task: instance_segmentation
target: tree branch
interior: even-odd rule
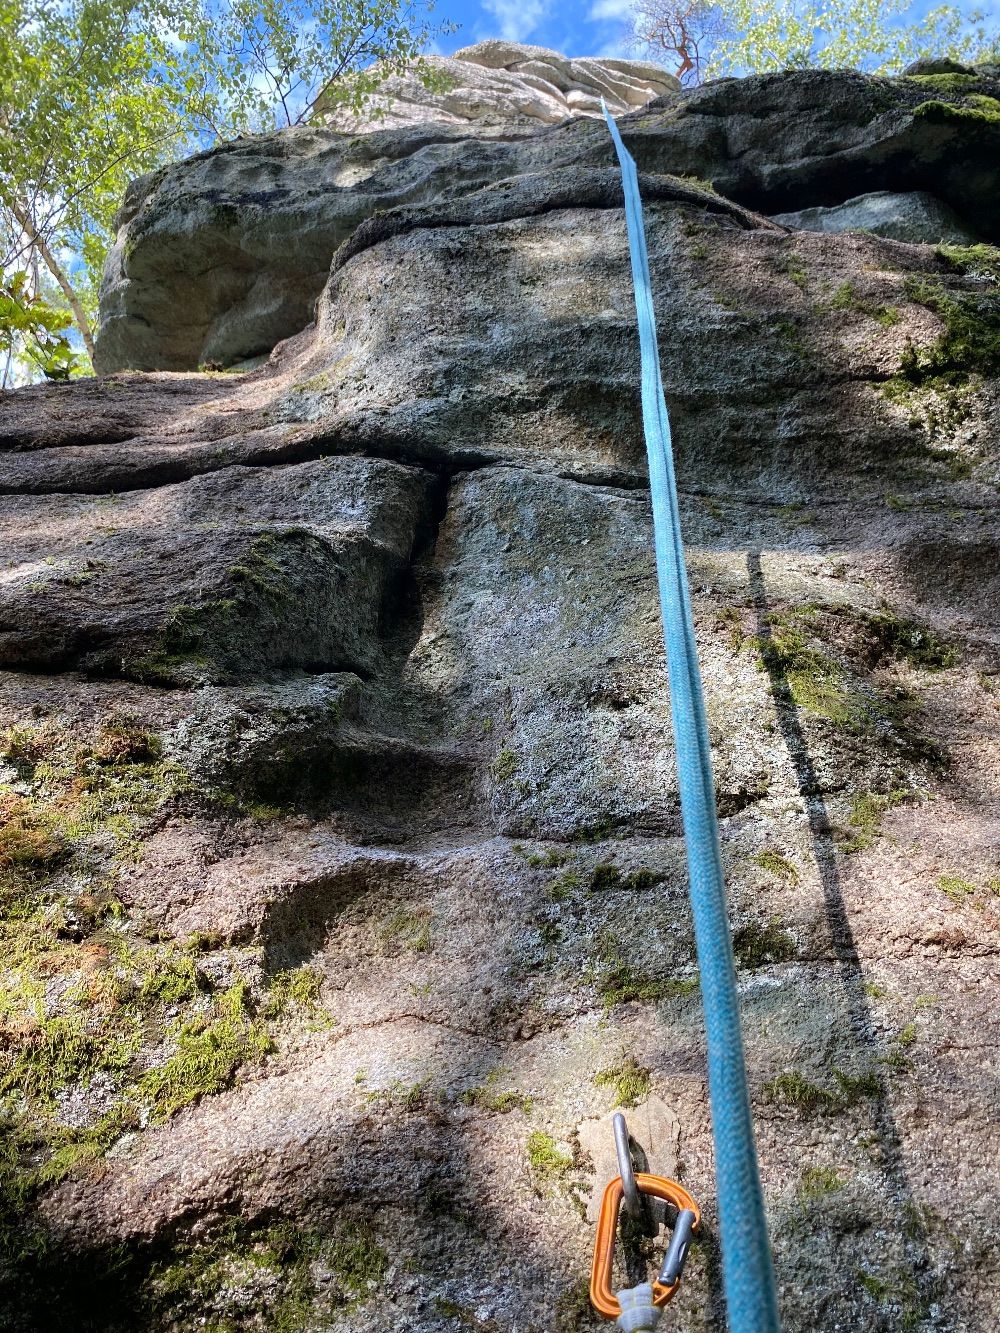
[[[88,355],[92,363],[94,355],[94,340],[88,317],[76,293],[64,271],[43,237],[36,229],[29,213],[16,201],[10,205],[12,212],[25,233],[36,247],[46,266],[58,284],[70,307],[74,320],[81,335]]]

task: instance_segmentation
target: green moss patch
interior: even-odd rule
[[[961,273],[975,277],[986,278],[996,283],[1000,283],[1000,247],[984,244],[978,244],[962,246],[943,244],[937,247],[937,254],[951,267]]]
[[[125,666],[132,677],[152,684],[187,685],[206,679],[225,679],[234,663],[241,666],[255,657],[261,643],[271,637],[285,633],[287,616],[295,613],[295,602],[302,584],[323,579],[326,554],[324,542],[304,528],[292,527],[279,531],[262,533],[251,542],[240,559],[228,568],[224,595],[208,598],[195,605],[179,604],[169,610],[157,639],[148,650],[126,660]]]
[[[512,849],[523,855],[528,865],[533,868],[555,869],[563,865],[570,859],[570,854],[562,848],[548,848],[544,853],[525,852],[524,848],[518,844]]]
[[[979,75],[951,72],[947,73],[907,76],[910,81],[945,95],[961,96],[979,83]]]
[[[889,732],[910,759],[941,765],[945,758],[937,745],[918,728],[919,699],[899,681],[867,681],[863,674],[890,661],[905,661],[923,668],[950,666],[957,660],[957,651],[927,626],[889,612],[870,613],[851,608],[807,604],[770,612],[765,619],[766,631],[746,640],[744,645],[759,652],[761,668],[769,673],[777,699],[811,715],[826,719],[848,732],[883,737]]]
[[[906,662],[912,666],[930,670],[950,668],[960,660],[957,648],[924,623],[887,611],[872,613],[856,611],[851,614],[871,642],[875,663],[887,658]]]
[[[787,1071],[765,1084],[763,1090],[769,1099],[791,1108],[804,1115],[833,1110],[837,1108],[837,1098],[834,1092],[808,1078],[799,1071]]]
[[[304,965],[297,968],[276,973],[272,978],[269,986],[267,999],[261,1010],[263,1017],[270,1020],[280,1020],[290,1015],[303,1016],[308,1020],[309,1027],[315,1030],[329,1028],[335,1022],[320,1000],[322,976],[314,967]]]
[[[798,952],[794,939],[776,918],[766,923],[751,922],[738,928],[733,934],[733,951],[740,966],[751,970],[769,963],[781,963],[794,959]]]
[[[597,1072],[594,1077],[594,1083],[599,1087],[612,1089],[614,1093],[613,1107],[629,1109],[637,1106],[649,1096],[652,1090],[651,1071],[637,1062],[633,1056],[624,1053],[618,1062]]]
[[[429,1077],[409,1084],[397,1079],[392,1081],[388,1086],[374,1089],[363,1094],[368,1105],[377,1106],[387,1111],[398,1110],[408,1113],[430,1109],[440,1104],[440,1094],[431,1087]]]
[[[881,1077],[874,1067],[854,1074],[833,1067],[828,1073],[832,1085],[819,1083],[797,1070],[786,1071],[764,1085],[763,1091],[769,1100],[789,1108],[804,1116],[844,1111],[866,1099],[880,1096],[883,1091]]]
[[[858,296],[852,283],[846,281],[836,291],[830,301],[830,310],[843,310],[864,314],[884,327],[892,327],[900,322],[901,314],[897,307],[866,300]]]
[[[597,892],[620,890],[644,890],[654,887],[663,880],[663,876],[645,867],[630,872],[624,873],[612,862],[601,862],[592,870],[590,878],[590,890]]]
[[[922,348],[910,343],[901,358],[900,375],[908,383],[915,386],[934,384],[956,385],[965,383],[972,374],[991,376],[1000,373],[1000,294],[991,291],[979,293],[950,291],[938,280],[922,276],[911,275],[905,280],[904,289],[907,299],[932,311],[943,321],[944,330],[935,342]]]
[[[812,608],[802,608],[788,612],[772,612],[766,617],[767,632],[747,641],[758,652],[763,666],[772,677],[782,682],[792,703],[806,712],[856,730],[863,730],[873,719],[873,702],[851,686],[844,668],[822,649],[810,631],[815,614]]]
[[[961,904],[974,895],[977,891],[977,885],[970,881],[961,877],[949,874],[945,874],[938,877],[936,881],[936,887],[954,903]]]
[[[3,737],[2,753],[17,779],[0,787],[0,806],[6,818],[0,837],[0,1212],[9,1227],[30,1230],[31,1203],[41,1190],[106,1152],[123,1134],[167,1119],[183,1107],[232,1085],[243,1067],[259,1062],[274,1045],[269,1023],[293,1007],[300,1017],[310,1017],[317,1002],[313,979],[302,970],[275,978],[271,995],[240,980],[219,986],[203,964],[203,954],[220,943],[203,936],[184,944],[159,938],[126,912],[114,894],[119,871],[140,853],[143,837],[165,810],[187,797],[188,775],[164,759],[158,739],[131,717],[118,716],[97,728],[61,728],[52,723],[14,729]],[[71,1123],[62,1118],[67,1100],[74,1107]]]
[[[196,1326],[227,1333],[240,1329],[265,1328],[271,1333],[301,1333],[305,1328],[325,1327],[331,1318],[376,1296],[389,1269],[389,1255],[368,1223],[341,1220],[327,1227],[307,1227],[288,1219],[253,1225],[234,1220],[207,1235],[179,1237],[168,1249],[117,1249],[74,1255],[60,1250],[48,1236],[36,1231],[0,1287],[0,1312],[17,1313],[10,1327],[54,1328],[75,1325],[84,1330],[122,1331],[140,1326],[161,1333]]]
[[[699,987],[698,977],[666,977],[647,972],[632,964],[624,955],[615,940],[605,939],[593,969],[594,981],[599,995],[606,1009],[625,1003],[640,1002],[651,1003],[671,998],[688,996]]]
[[[564,1181],[572,1169],[573,1163],[572,1156],[559,1148],[555,1139],[549,1134],[539,1129],[528,1135],[525,1148],[529,1168],[536,1186],[553,1185]]]
[[[420,953],[430,952],[432,946],[431,931],[432,921],[430,911],[426,909],[412,910],[400,909],[393,913],[382,925],[379,930],[379,937],[384,948],[410,951]]]
[[[240,1066],[268,1054],[274,1047],[265,1026],[253,1019],[248,1007],[246,984],[241,982],[215,996],[210,1011],[185,1019],[167,1034],[175,1048],[164,1062],[145,1072],[138,1080],[137,1092],[150,1106],[152,1120],[162,1122],[192,1102],[228,1087]]]
[[[776,878],[794,886],[799,882],[799,876],[797,868],[787,857],[773,849],[765,848],[753,855],[752,859],[759,867]]]
[[[693,175],[679,175],[674,177],[679,183],[685,187],[717,195],[718,192],[714,184],[706,179]]]
[[[839,850],[849,854],[866,850],[875,844],[881,834],[882,819],[887,811],[901,804],[913,794],[907,790],[899,789],[887,793],[857,792],[851,796],[848,819],[849,831],[841,837],[838,843]]]
[[[555,1321],[552,1327],[552,1333],[590,1333],[605,1326],[599,1323],[590,1301],[589,1282],[582,1278],[560,1294],[555,1303]]]
[[[504,1073],[502,1069],[497,1068],[489,1072],[483,1084],[464,1090],[459,1099],[464,1105],[499,1114],[508,1114],[514,1111],[529,1113],[533,1105],[533,1098],[515,1089],[501,1089],[498,1085]]]
[[[808,280],[808,275],[803,256],[793,250],[775,254],[772,259],[772,265],[775,271],[789,278],[795,285],[804,290]]]
[[[797,1194],[800,1201],[807,1204],[814,1204],[843,1188],[845,1181],[834,1168],[827,1166],[807,1168],[802,1174],[797,1190]]]
[[[1000,129],[1000,100],[987,95],[967,94],[958,104],[935,99],[921,103],[913,109],[913,116],[938,124],[948,124],[963,123],[967,126],[989,130]],[[964,77],[960,76],[936,76],[941,77]]]
[[[499,785],[505,785],[512,780],[520,765],[518,754],[508,747],[504,747],[497,754],[491,766],[491,772],[494,779]]]
[[[949,267],[987,281],[956,290],[934,275],[910,275],[903,284],[907,299],[934,312],[944,327],[935,340],[922,346],[909,341],[901,357],[899,371],[881,386],[882,395],[891,403],[909,414],[909,424],[923,434],[914,438],[920,452],[933,462],[944,463],[955,481],[968,477],[984,455],[982,450],[957,442],[957,434],[976,406],[976,392],[983,378],[1000,375],[1000,291],[997,286],[997,275],[1000,271],[1000,251],[988,245],[958,247],[939,246],[938,254]]]
[[[566,870],[562,875],[551,881],[546,890],[548,896],[552,902],[562,902],[569,901],[577,891],[583,888],[584,882],[582,875],[577,870]]]
[[[134,847],[137,830],[165,804],[190,788],[188,776],[176,765],[163,760],[160,740],[124,714],[107,722],[95,733],[82,733],[48,724],[10,729],[0,742],[0,754],[17,771],[18,785],[0,784],[0,807],[4,816],[0,836],[0,890],[6,897],[35,882],[63,863],[78,877],[87,875],[91,848],[96,842],[116,856],[126,856]]]
[[[883,383],[879,389],[887,401],[908,413],[908,424],[914,432],[921,431],[920,435],[914,434],[908,454],[935,463],[944,464],[952,480],[962,480],[970,475],[981,455],[967,446],[959,447],[956,443],[956,434],[968,419],[974,403],[974,393],[971,382],[961,377],[953,384],[939,377],[917,385],[898,373]]]

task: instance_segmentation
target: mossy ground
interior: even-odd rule
[[[59,1248],[37,1228],[32,1234],[30,1250],[20,1256],[20,1283],[15,1280],[0,1295],[0,1311],[16,1319],[18,1328],[45,1330],[72,1324],[83,1333],[126,1333],[137,1327],[168,1331],[194,1325],[222,1333],[265,1328],[271,1333],[299,1333],[308,1328],[321,1327],[338,1312],[374,1296],[389,1267],[389,1255],[368,1222],[341,1218],[326,1226],[309,1226],[289,1218],[249,1225],[236,1218],[196,1237],[181,1235],[168,1247],[116,1248],[83,1257]]]
[[[142,838],[163,814],[184,802],[191,790],[186,773],[163,758],[160,742],[133,717],[120,715],[90,729],[45,723],[8,730],[0,747],[5,779],[0,785],[0,805],[6,817],[0,837],[0,1194],[0,1239],[14,1283],[36,1253],[33,1201],[43,1189],[99,1158],[125,1133],[166,1120],[191,1102],[229,1086],[241,1068],[264,1058],[291,1009],[307,1020],[319,1013],[318,982],[304,969],[277,977],[270,990],[240,977],[220,985],[213,980],[205,958],[218,942],[202,936],[181,942],[163,939],[122,905],[116,892],[120,871],[140,854]]]

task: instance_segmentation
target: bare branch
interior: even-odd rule
[[[657,55],[671,57],[674,63],[673,73],[683,84],[700,83],[713,45],[726,31],[725,19],[719,6],[702,0],[639,0],[635,10],[635,31],[638,42]]]

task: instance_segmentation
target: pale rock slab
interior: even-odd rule
[[[645,61],[604,61],[590,58],[570,59],[541,47],[491,40],[456,51],[453,57],[425,56],[424,66],[442,87],[428,87],[416,69],[390,77],[361,114],[333,109],[325,113],[323,101],[318,104],[319,120],[333,128],[353,133],[438,121],[452,124],[473,123],[479,131],[507,127],[558,124],[579,115],[600,116],[602,96],[614,116],[680,91],[680,83],[664,69]]]
[[[672,1179],[677,1177],[680,1153],[681,1123],[673,1108],[658,1096],[651,1096],[625,1113],[630,1137],[647,1161],[637,1169]],[[604,1191],[609,1182],[619,1175],[613,1128],[614,1111],[600,1117],[590,1118],[580,1124],[577,1133],[581,1149],[594,1164],[593,1188],[587,1199],[587,1221],[596,1224]]]
[[[912,243],[929,243],[975,244],[980,238],[965,225],[954,210],[926,191],[903,193],[880,191],[855,197],[835,206],[810,208],[795,212],[773,214],[771,220],[792,228],[822,232],[870,231],[874,234]]]

